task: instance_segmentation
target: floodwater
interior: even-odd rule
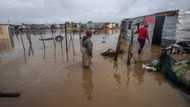
[[[77,34],[71,37],[68,33],[68,55],[66,54],[65,43],[65,37],[62,43],[58,42],[55,43],[53,40],[43,42],[38,39],[49,36],[52,34],[48,33],[42,35],[36,34],[31,36],[32,45],[29,45],[29,43],[25,36],[14,36],[15,48],[0,50],[0,92],[20,92],[21,96],[17,98],[0,98],[0,107],[128,107],[190,107],[190,100],[187,95],[186,95],[171,85],[164,77],[161,73],[152,72],[148,72],[142,69],[142,63],[132,64],[131,66],[127,66],[125,56],[120,56],[117,62],[112,61],[111,59],[102,57],[100,53],[109,48],[115,48],[116,46],[118,36],[118,32],[101,33],[96,35],[93,35],[92,40],[94,43],[94,53],[91,68],[87,69],[82,67],[81,54],[79,48],[79,35]],[[152,51],[158,51],[157,47],[153,47],[152,50],[149,49],[149,54],[144,52],[145,56],[153,55]]]

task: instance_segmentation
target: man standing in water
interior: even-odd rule
[[[138,41],[140,46],[139,47],[138,54],[140,55],[144,47],[146,40],[147,39],[150,44],[150,42],[148,32],[148,28],[147,30],[148,26],[149,25],[143,25],[139,28],[138,29]]]
[[[89,66],[90,68],[91,62],[91,61],[93,53],[92,50],[93,52],[93,44],[91,40],[92,32],[89,30],[88,29],[85,33],[85,35],[82,39],[82,49],[81,50],[82,54],[83,66],[88,68]]]

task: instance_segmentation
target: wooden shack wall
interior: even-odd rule
[[[9,25],[0,25],[0,50],[4,50],[12,48],[14,45],[12,41],[12,35],[10,33]]]
[[[1,41],[3,39],[10,39],[9,34],[9,32],[8,25],[0,25],[0,37]]]

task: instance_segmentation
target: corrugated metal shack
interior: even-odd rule
[[[179,14],[179,22],[177,28],[177,40],[178,42],[183,41],[190,41],[190,11],[180,11]]]
[[[154,14],[132,18],[124,19],[121,24],[121,31],[120,38],[123,38],[129,40],[131,39],[132,30],[135,32],[137,30],[137,26],[138,26],[141,24],[145,24],[149,26],[148,28],[149,32],[149,36],[152,44],[157,45],[161,45],[159,46],[165,47],[170,45],[176,42],[176,32],[178,20],[179,11],[177,10],[173,10],[175,11],[167,11]],[[137,36],[134,36],[134,41],[136,40]]]

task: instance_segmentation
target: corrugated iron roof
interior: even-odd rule
[[[123,21],[128,20],[134,20],[135,19],[144,17],[149,16],[173,16],[179,13],[179,10],[171,10],[169,11],[165,11],[152,14],[141,16],[136,17],[132,18],[128,18],[123,20]]]

